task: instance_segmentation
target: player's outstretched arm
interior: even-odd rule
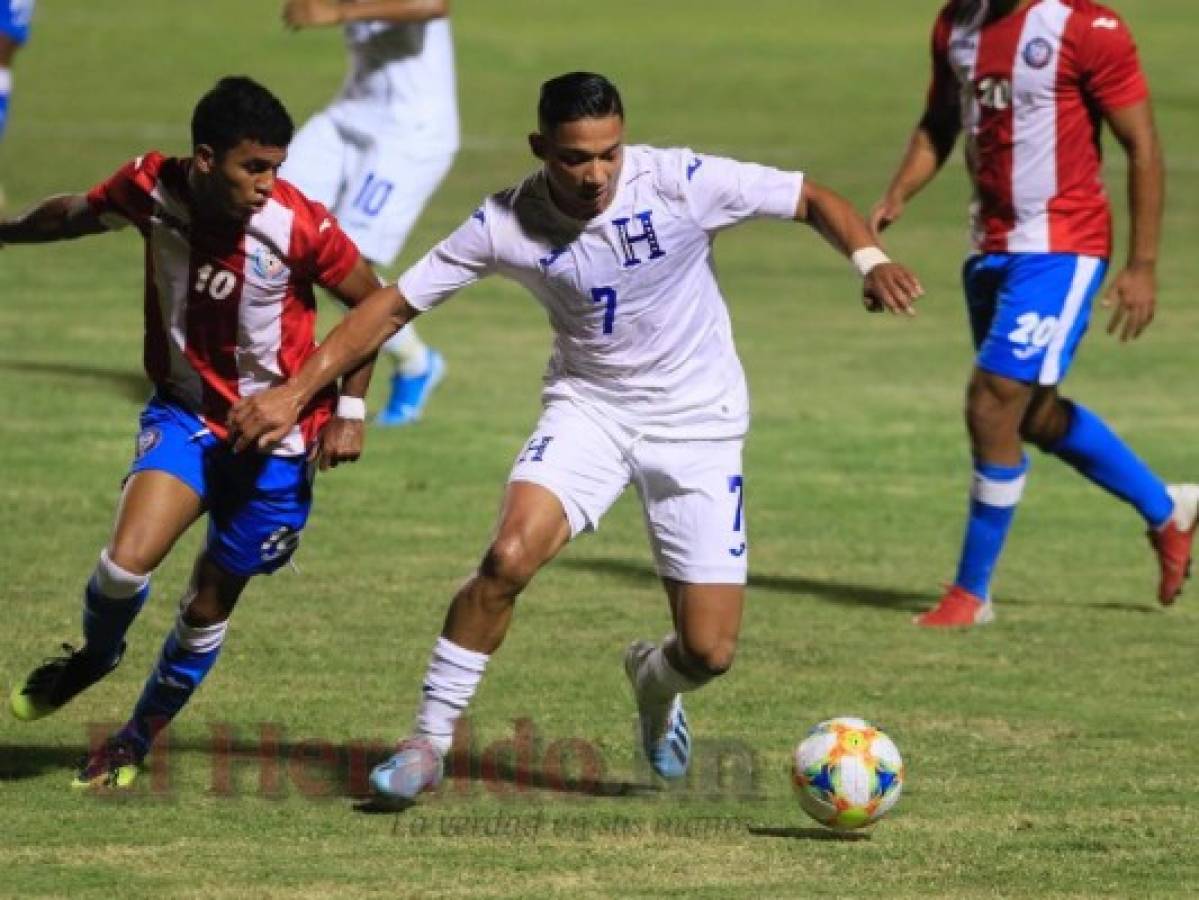
[[[395,285],[378,289],[351,310],[333,330],[316,351],[287,383],[240,401],[230,411],[228,424],[236,452],[255,445],[259,450],[267,450],[286,436],[302,411],[320,389],[372,357],[389,337],[418,315],[418,311],[411,307]]]
[[[342,463],[354,463],[361,457],[365,442],[366,397],[377,356],[372,355],[342,378],[335,415],[323,429],[312,451],[312,457],[322,471],[333,468]],[[364,258],[360,257],[351,272],[341,282],[330,289],[336,298],[349,309],[357,306],[382,285],[377,275]]]
[[[863,278],[863,298],[867,309],[874,312],[887,310],[893,313],[915,314],[913,304],[924,292],[917,277],[905,267],[892,261],[876,246],[867,224],[847,200],[832,190],[805,179],[796,212],[795,218],[811,225],[837,250],[850,258]]]
[[[449,0],[358,0],[354,3],[343,0],[286,0],[282,14],[285,24],[294,30],[312,27],[323,27],[339,25],[353,21],[384,21],[398,23],[424,22],[449,15]]]
[[[107,227],[91,208],[85,196],[73,194],[51,196],[18,217],[0,221],[0,245],[26,243],[43,243],[75,238],[107,231]]]
[[[1163,154],[1153,117],[1151,103],[1147,100],[1106,114],[1107,123],[1128,157],[1128,197],[1130,220],[1128,259],[1125,267],[1119,272],[1105,296],[1104,305],[1113,309],[1107,329],[1108,334],[1119,333],[1121,341],[1135,339],[1146,329],[1154,317],[1156,301],[1156,267],[1160,237],[1165,185]]]
[[[906,151],[883,196],[872,208],[869,219],[871,233],[876,241],[880,240],[883,231],[902,216],[907,202],[933,179],[953,150],[960,128],[956,106],[949,108],[930,108],[911,135]]]

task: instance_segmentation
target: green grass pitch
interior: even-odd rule
[[[1155,607],[1154,564],[1134,514],[1039,454],[997,579],[997,624],[968,634],[921,634],[908,623],[952,574],[965,504],[969,457],[958,410],[971,357],[956,276],[965,248],[966,180],[956,159],[889,238],[892,252],[918,270],[928,291],[914,322],[864,315],[850,270],[807,228],[776,223],[747,225],[720,238],[717,256],[755,406],[746,464],[752,579],[739,660],[728,678],[688,701],[701,752],[696,778],[677,789],[657,789],[633,755],[634,712],[619,662],[628,639],[662,635],[668,621],[634,500],[627,498],[534,582],[472,708],[473,772],[400,817],[362,812],[353,796],[371,751],[405,732],[446,602],[485,546],[508,465],[532,426],[549,335],[540,310],[515,287],[492,280],[421,321],[422,334],[447,355],[450,372],[419,428],[371,434],[363,462],[325,477],[297,566],[248,589],[219,666],[174,728],[168,758],[125,800],[74,796],[66,785],[92,725],[124,718],[165,634],[201,531],[187,537],[160,572],[122,668],[56,716],[28,726],[0,716],[0,896],[454,896],[1178,896],[1199,890],[1199,734],[1194,705],[1199,587],[1167,613]],[[938,0],[695,2],[464,0],[454,5],[465,149],[405,249],[405,264],[533,163],[525,145],[539,82],[570,68],[606,72],[625,92],[630,140],[702,149],[804,170],[867,208],[884,186],[918,113],[926,78],[927,35]],[[50,247],[0,249],[0,684],[7,688],[77,629],[80,588],[107,534],[145,389],[140,374],[141,246],[135,234],[120,234]],[[277,89],[300,121],[330,98],[345,66],[338,33],[285,34],[271,0],[41,0],[32,41],[18,59],[11,127],[0,149],[0,177],[12,210],[49,193],[86,188],[144,149],[184,152],[193,100],[220,74],[245,71]],[[1197,479],[1195,361],[1199,153],[1194,0],[1124,0],[1154,90],[1170,175],[1158,321],[1139,343],[1121,347],[1103,334],[1099,316],[1066,387],[1105,415],[1170,480]],[[823,840],[790,794],[788,755],[810,724],[833,715],[860,715],[884,725],[906,756],[909,785],[897,809],[863,841]],[[1123,159],[1111,152],[1108,181],[1123,224]]]

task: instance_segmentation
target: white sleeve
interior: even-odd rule
[[[397,286],[408,303],[417,310],[426,311],[442,303],[459,290],[495,271],[495,256],[487,219],[492,211],[485,205],[475,212],[456,230],[432,249],[398,279]]]
[[[726,158],[688,152],[684,158],[683,190],[690,210],[696,221],[706,231],[716,231],[751,218],[777,218],[790,220],[794,217],[799,200],[804,176],[799,172],[789,172],[758,164],[741,162]]]

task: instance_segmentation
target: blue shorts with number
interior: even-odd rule
[[[142,412],[134,459],[128,474],[150,470],[166,471],[192,488],[204,502],[209,518],[206,553],[215,564],[229,573],[244,576],[271,573],[286,563],[295,551],[312,505],[312,479],[306,458],[273,456],[248,451],[234,453],[230,445],[214,436],[199,418],[173,401],[155,395]]]
[[[0,33],[8,36],[19,45],[24,44],[27,40],[34,7],[34,0],[0,0]]]
[[[1108,265],[1105,259],[1064,253],[993,253],[970,257],[963,267],[963,280],[978,368],[1026,383],[1054,386],[1065,378],[1078,346],[1087,329],[1093,299],[1102,284]]]

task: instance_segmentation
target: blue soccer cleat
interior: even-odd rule
[[[373,769],[370,776],[370,783],[375,792],[385,799],[393,801],[412,801],[422,792],[434,790],[443,779],[444,757],[427,738],[417,736],[400,741],[390,758]]]
[[[428,369],[420,376],[403,376],[398,372],[392,376],[391,394],[386,407],[376,416],[376,423],[383,426],[401,426],[413,423],[419,420],[432,392],[444,377],[446,366],[443,356],[435,350],[429,349],[428,354]]]
[[[691,750],[691,738],[680,695],[675,695],[670,703],[664,706],[657,703],[652,704],[644,702],[639,691],[637,674],[645,657],[656,648],[651,642],[635,641],[627,649],[624,661],[626,674],[629,678],[638,707],[640,731],[644,753],[654,771],[663,779],[676,780],[685,777],[689,766]]]

